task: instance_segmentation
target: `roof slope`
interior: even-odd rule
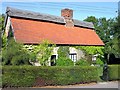
[[[39,13],[27,11],[28,10],[22,10],[9,7],[8,6],[6,12],[8,16],[13,17],[24,18],[29,19],[40,20],[52,22],[63,24],[65,24],[64,19],[61,17],[52,15]],[[74,25],[77,26],[89,28],[92,28],[93,30],[94,26],[93,23],[89,22],[81,21],[73,19]]]
[[[14,18],[12,16],[11,21],[14,32],[14,34],[16,41],[22,42],[26,44],[36,44],[40,43],[43,39],[46,39],[51,41],[56,44],[78,45],[104,45],[104,44],[100,38],[98,36],[95,31],[87,28],[75,27],[71,27],[73,28],[66,27],[63,25],[53,23],[37,21],[34,20]]]

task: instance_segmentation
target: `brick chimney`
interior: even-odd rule
[[[73,18],[72,20],[73,16],[73,10],[65,8],[66,9],[62,9],[61,12],[61,16],[65,18],[64,19],[66,27],[73,27],[74,25]]]

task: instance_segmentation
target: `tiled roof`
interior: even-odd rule
[[[56,44],[73,45],[104,45],[104,44],[100,38],[98,36],[94,30],[86,28],[78,27],[65,27],[65,25],[58,24],[46,22],[31,20],[27,19],[11,18],[11,21],[13,29],[14,34],[16,41],[23,42],[21,43],[28,44],[37,44],[41,42],[42,40],[46,39],[51,41]]]
[[[8,16],[13,17],[23,18],[37,20],[47,21],[56,23],[65,24],[64,19],[61,17],[52,15],[39,13],[27,11],[28,10],[22,10],[9,7],[8,6],[6,12]],[[92,28],[93,30],[94,26],[91,22],[89,22],[81,21],[73,19],[74,25],[77,26],[81,27]]]

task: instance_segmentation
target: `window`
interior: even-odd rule
[[[98,55],[97,53],[96,55],[92,55],[92,61],[96,61],[96,59]]]
[[[56,64],[56,55],[52,55],[51,58],[51,66],[55,66]]]
[[[69,53],[69,57],[74,63],[77,59],[77,54],[75,53],[71,53],[70,55]]]

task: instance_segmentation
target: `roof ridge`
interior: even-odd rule
[[[10,7],[7,7],[6,12],[7,15],[11,17],[17,17],[21,18],[19,17],[24,18],[37,20],[41,20],[53,22],[58,23],[65,24],[64,20],[65,19],[59,16],[52,15],[43,13],[40,13],[32,11],[18,9]],[[74,23],[74,25],[82,27],[91,28],[93,29],[94,27],[93,23],[84,21],[76,20],[78,19],[73,19]]]

